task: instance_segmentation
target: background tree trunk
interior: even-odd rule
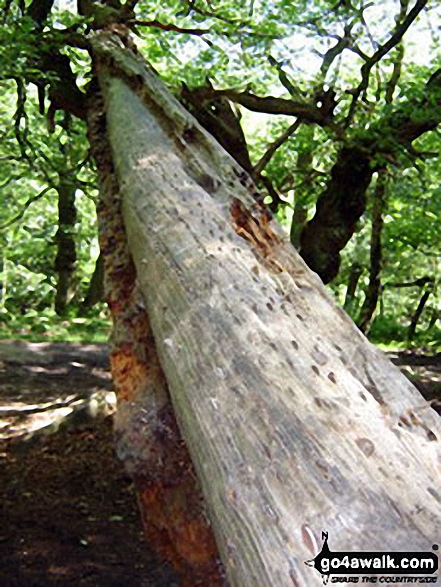
[[[439,475],[441,424],[438,416],[400,372],[366,340],[343,311],[335,305],[316,276],[306,266],[279,229],[252,199],[251,190],[241,184],[237,165],[170,94],[150,70],[109,35],[100,35],[93,40],[100,85],[105,97],[109,139],[120,187],[127,237],[173,407],[193,461],[231,586],[311,586],[314,571],[303,564],[319,552],[321,531],[328,530],[332,550],[428,550],[438,538],[441,525],[441,499]],[[368,167],[354,169],[358,151],[344,163],[370,180]],[[154,390],[146,387],[137,392],[145,403]]]
[[[346,312],[350,315],[353,313],[356,308],[357,304],[356,292],[359,281],[361,276],[363,272],[363,267],[358,262],[354,262],[351,268],[348,279],[348,284],[343,307]]]
[[[324,283],[328,283],[334,279],[338,273],[340,265],[340,252],[345,246],[353,235],[357,222],[365,211],[366,203],[366,194],[374,171],[371,164],[372,154],[361,146],[353,145],[349,147],[343,147],[337,156],[337,160],[331,171],[331,178],[326,188],[318,198],[314,217],[306,225],[301,236],[301,242],[300,253],[308,266],[318,273]]]
[[[102,254],[100,253],[96,261],[94,271],[91,278],[87,292],[84,299],[81,304],[79,311],[79,315],[82,316],[86,314],[92,308],[98,303],[104,300],[104,259]]]
[[[423,292],[416,309],[411,319],[407,334],[407,340],[410,344],[414,338],[417,326],[426,304],[433,290],[433,286],[429,285]]]
[[[77,213],[75,203],[76,186],[75,182],[60,173],[57,189],[58,197],[58,229],[55,236],[55,240],[57,247],[57,252],[55,262],[55,269],[57,273],[57,283],[54,307],[57,314],[62,315],[65,313],[73,283],[73,278],[75,270],[75,264],[77,260],[75,238],[75,226],[77,218]]]
[[[369,281],[364,302],[362,306],[358,320],[358,326],[363,333],[367,332],[371,324],[374,313],[376,309],[381,288],[381,281],[380,277],[382,262],[382,242],[383,216],[385,201],[387,174],[386,170],[380,170],[378,175],[373,198],[372,211],[372,224],[370,246],[370,258]]]

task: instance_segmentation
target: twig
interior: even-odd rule
[[[187,28],[183,28],[173,24],[169,23],[162,23],[156,19],[149,21],[141,21],[135,20],[129,21],[130,26],[142,26],[158,28],[162,30],[167,31],[182,33],[192,35],[200,36],[205,34],[210,33],[210,29]]]
[[[263,170],[269,162],[276,151],[280,147],[285,143],[300,126],[302,122],[301,119],[297,119],[294,123],[287,128],[275,141],[270,144],[267,150],[255,166],[253,170],[256,174],[260,175]]]
[[[268,206],[271,212],[275,213],[277,211],[279,204],[286,204],[281,200],[280,195],[274,187],[269,177],[259,174],[260,175],[255,175],[256,179],[262,183],[266,189],[272,200],[272,201]]]
[[[343,37],[337,37],[337,43],[332,47],[323,55],[323,59],[322,64],[320,70],[320,74],[323,80],[325,80],[327,74],[332,64],[337,57],[347,48],[351,45],[352,41],[351,33],[352,29],[356,22],[355,18],[352,22],[347,24],[344,28],[344,33]]]
[[[15,181],[21,178],[21,176],[19,175],[11,175],[1,184],[0,185],[0,190],[4,189],[5,187],[14,181]]]
[[[419,278],[411,282],[397,282],[387,283],[388,288],[389,287],[401,288],[414,287],[422,287],[427,284],[430,283],[434,283],[435,280],[434,277],[429,276],[425,276],[420,278]]]
[[[278,72],[278,76],[281,83],[294,99],[298,99],[302,94],[301,90],[292,83],[289,79],[286,73],[283,69],[283,63],[277,60],[269,54],[268,56],[268,60],[270,64],[276,68]]]
[[[399,44],[406,32],[426,5],[429,0],[417,0],[414,6],[401,23],[396,26],[395,30],[387,42],[380,46],[377,50],[363,65],[361,69],[361,74],[362,78],[358,87],[354,90],[351,104],[348,115],[346,119],[346,128],[351,123],[353,118],[359,97],[367,90],[369,82],[370,73],[373,67],[392,49]]]
[[[200,9],[196,6],[196,0],[186,0],[188,5],[187,11],[183,11],[177,14],[177,16],[188,16],[192,11],[202,16],[212,18],[231,25],[238,26],[239,22],[227,18],[217,14],[211,11],[207,11]]]
[[[10,226],[22,218],[27,210],[31,204],[40,199],[49,191],[54,188],[52,186],[48,186],[35,196],[32,197],[27,200],[22,209],[17,215],[3,225],[0,225],[0,231]]]

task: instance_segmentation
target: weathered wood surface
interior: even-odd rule
[[[441,420],[407,379],[359,333],[349,318],[335,304],[317,277],[309,270],[275,225],[260,218],[241,173],[226,153],[199,126],[141,61],[126,54],[110,36],[95,39],[95,50],[101,62],[100,83],[105,96],[109,136],[123,197],[123,209],[129,242],[177,418],[192,456],[231,585],[264,587],[305,586],[315,584],[314,571],[303,564],[319,550],[321,531],[328,530],[331,550],[427,550],[438,540],[441,527]]]
[[[144,531],[150,549],[155,548],[180,576],[180,587],[194,587],[207,585],[218,587],[224,584],[224,574],[213,532],[206,515],[203,498],[189,453],[176,421],[167,384],[159,360],[153,335],[139,287],[135,268],[129,250],[122,216],[120,190],[107,135],[103,100],[95,79],[89,91],[88,110],[88,133],[92,154],[97,166],[100,188],[98,211],[100,250],[104,260],[106,300],[112,317],[112,328],[110,360],[112,377],[118,400],[118,409],[114,419],[115,444],[117,452],[134,483]]]

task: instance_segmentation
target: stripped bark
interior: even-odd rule
[[[160,361],[180,427],[194,463],[229,580],[233,586],[310,586],[314,578],[303,562],[316,554],[321,530],[328,530],[333,550],[427,550],[438,539],[441,520],[439,481],[441,421],[415,388],[379,351],[372,347],[344,313],[336,307],[318,279],[307,268],[280,231],[252,199],[251,190],[240,182],[238,166],[175,100],[141,59],[130,55],[112,35],[98,35],[92,41],[105,103],[109,137],[120,187],[127,236]],[[139,387],[135,401],[150,403],[148,387]],[[125,377],[133,377],[139,363],[126,362]],[[128,433],[134,421],[121,422],[120,434]],[[125,270],[115,281],[115,287],[127,278]],[[150,435],[147,422],[139,430]],[[118,294],[110,303],[122,305]]]
[[[128,249],[121,213],[120,190],[109,149],[103,106],[98,86],[93,83],[89,97],[88,134],[99,175],[101,195],[98,212],[100,246],[105,266],[105,291],[113,322],[111,361],[111,369],[118,400],[118,409],[115,421],[117,452],[135,483],[143,525],[150,547],[155,547],[183,578],[182,586],[187,587],[211,585],[221,587],[225,582],[212,530],[206,518],[202,496],[186,446],[181,437],[172,408],[165,378],[158,359],[150,323],[140,294],[135,267]]]

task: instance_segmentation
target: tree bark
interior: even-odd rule
[[[60,173],[60,181],[57,187],[58,199],[58,229],[55,237],[55,241],[57,245],[57,252],[55,260],[55,270],[57,273],[57,282],[54,307],[57,314],[62,315],[65,313],[73,283],[73,279],[77,257],[76,253],[75,232],[75,226],[77,218],[77,213],[75,203],[76,186],[75,183]]]
[[[79,310],[79,315],[82,316],[86,314],[92,308],[98,303],[104,301],[104,262],[103,255],[100,253],[96,261],[94,271],[91,278],[87,292]]]
[[[365,210],[366,204],[366,191],[371,181],[374,170],[371,164],[372,153],[360,146],[344,146],[338,155],[337,161],[331,171],[331,177],[326,188],[318,198],[314,217],[305,227],[301,236],[300,254],[311,269],[318,273],[324,283],[328,283],[337,276],[340,266],[340,253],[352,236],[355,230],[356,224]]]
[[[417,307],[411,319],[407,334],[407,341],[412,342],[415,336],[417,326],[426,304],[432,292],[432,287],[429,286],[423,293],[420,299]]]
[[[363,266],[356,262],[351,266],[351,268],[348,280],[348,284],[343,307],[346,312],[350,315],[352,315],[357,305],[356,292],[359,280],[363,272]]]
[[[237,165],[172,96],[139,58],[131,55],[111,35],[99,35],[93,41],[100,86],[104,95],[108,134],[120,188],[122,212],[139,285],[147,309],[156,348],[180,428],[192,458],[230,584],[236,586],[311,586],[314,572],[303,563],[318,553],[321,531],[328,530],[332,550],[427,550],[438,540],[441,523],[441,498],[439,469],[441,428],[439,417],[401,373],[365,339],[344,312],[339,309],[278,228],[252,199],[251,190],[240,183]],[[370,172],[359,152],[347,153],[346,163],[334,177],[337,188],[352,182],[355,172],[370,180]],[[152,397],[157,387],[138,388],[138,400],[147,403],[152,422],[139,429],[149,434],[156,421]],[[129,434],[132,423],[129,419],[119,432]]]
[[[303,131],[304,140],[297,156],[297,167],[300,177],[305,178],[301,185],[295,188],[294,193],[294,209],[290,231],[290,240],[294,247],[299,251],[301,240],[301,236],[306,224],[307,218],[307,202],[313,189],[312,174],[311,174],[313,163],[314,127],[306,127]]]
[[[387,179],[385,170],[381,170],[378,174],[377,182],[374,192],[372,210],[372,225],[370,247],[370,258],[369,281],[365,299],[361,309],[358,321],[358,326],[363,333],[367,332],[370,326],[374,313],[376,309],[381,288],[381,281],[380,277],[382,262],[382,244],[381,240],[383,225],[383,214],[385,203],[386,183]]]

